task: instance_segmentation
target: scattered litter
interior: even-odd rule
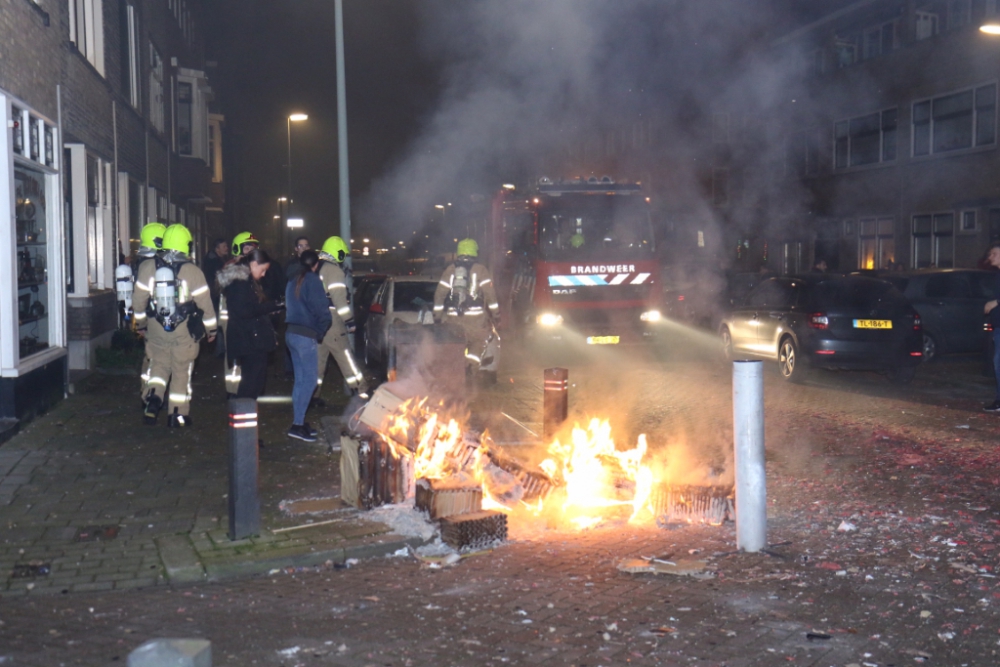
[[[410,537],[417,537],[425,541],[431,540],[437,532],[437,527],[428,521],[424,514],[415,509],[412,505],[396,504],[376,507],[366,513],[366,518],[383,523],[389,526],[395,534]]]
[[[293,657],[299,653],[302,650],[300,646],[296,646],[277,651],[278,654],[284,657]]]
[[[410,551],[409,547],[402,547],[394,552],[386,555],[387,558],[402,557],[406,557],[410,555]]]
[[[961,424],[963,425],[958,425],[954,428],[961,429],[966,429],[966,430],[970,429],[970,425],[966,424]]]
[[[843,532],[849,532],[857,530],[857,526],[854,524],[845,520],[840,523],[837,529],[838,531]]]
[[[810,641],[817,640],[827,640],[831,639],[831,635],[826,633],[818,632],[812,631],[814,632],[806,632],[806,639]]]
[[[702,560],[677,560],[673,562],[661,562],[654,559],[649,560],[641,559],[627,559],[620,562],[617,567],[621,572],[634,573],[670,574],[680,576],[712,576],[713,573],[705,572],[709,562]]]

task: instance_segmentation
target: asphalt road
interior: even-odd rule
[[[0,665],[122,665],[130,651],[152,637],[200,637],[212,640],[214,665],[691,665],[995,665],[1000,635],[1000,594],[996,574],[1000,513],[997,442],[1000,418],[979,411],[992,397],[991,381],[980,376],[976,359],[945,359],[921,370],[912,386],[900,387],[873,373],[818,373],[804,385],[787,385],[768,367],[765,380],[765,421],[768,464],[768,554],[737,554],[734,525],[630,526],[617,519],[583,532],[513,524],[511,543],[439,570],[408,557],[364,561],[347,568],[276,572],[264,577],[181,588],[158,587],[123,592],[4,597],[0,602]],[[559,363],[570,369],[570,421],[607,417],[621,447],[645,432],[652,450],[672,461],[676,475],[731,475],[732,422],[731,369],[716,359],[712,339],[678,332],[654,347],[579,350],[571,342],[556,347],[557,355],[540,358],[508,343],[498,384],[473,396],[470,421],[491,427],[499,441],[522,442],[541,428],[541,368]],[[626,573],[617,568],[624,559],[642,556],[701,561],[696,576]]]

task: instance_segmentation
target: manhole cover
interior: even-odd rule
[[[42,577],[49,576],[51,569],[51,563],[32,562],[25,564],[15,564],[11,574],[11,579],[20,579]]]
[[[74,538],[75,542],[103,541],[115,539],[118,535],[120,527],[115,524],[110,526],[90,526],[79,528]]]

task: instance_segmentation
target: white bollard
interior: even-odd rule
[[[767,547],[766,525],[767,503],[765,463],[763,393],[763,362],[739,360],[733,362],[733,405],[734,423],[736,516],[737,548],[747,552],[757,552]]]

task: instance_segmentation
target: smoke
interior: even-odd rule
[[[434,111],[421,121],[422,132],[398,161],[376,180],[359,208],[359,218],[379,229],[389,240],[406,239],[432,219],[434,203],[456,200],[456,209],[438,220],[442,237],[466,233],[468,226],[458,202],[483,201],[504,182],[525,184],[540,176],[608,175],[642,182],[655,198],[663,229],[693,240],[696,227],[711,244],[722,240],[716,225],[723,221],[740,226],[765,225],[793,218],[810,204],[801,190],[776,190],[759,167],[779,164],[784,158],[784,141],[774,137],[767,121],[798,97],[790,82],[797,78],[798,60],[771,55],[771,38],[788,28],[787,16],[751,0],[704,0],[697,2],[638,0],[527,0],[459,3],[429,0],[420,4],[421,40],[424,56],[439,69],[442,90]],[[712,184],[713,167],[725,169],[729,191],[747,194],[717,207],[720,183]],[[719,149],[720,133],[728,135],[730,149]]]

